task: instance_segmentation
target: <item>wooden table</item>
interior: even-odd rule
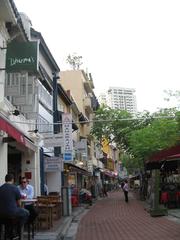
[[[21,206],[24,207],[24,205],[29,204],[33,204],[33,206],[36,202],[37,204],[37,199],[33,198],[35,199],[21,199]]]

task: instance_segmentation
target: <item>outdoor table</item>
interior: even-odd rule
[[[36,202],[37,204],[37,199],[21,199],[21,205],[23,208],[25,204],[33,204],[33,206]]]

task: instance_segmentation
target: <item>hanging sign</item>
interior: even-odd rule
[[[38,57],[39,45],[37,41],[31,42],[20,42],[12,41],[12,42],[8,44],[7,48],[6,59],[6,72],[8,73],[13,72],[17,72],[24,71],[37,73],[38,71]]]
[[[73,160],[73,148],[72,131],[72,115],[68,113],[63,113],[62,116],[62,127],[63,131],[64,147],[64,161],[68,162],[72,162]]]
[[[47,134],[45,135],[44,133],[43,139],[44,143],[44,147],[48,148],[49,147],[62,147],[64,146],[63,135],[64,134],[60,133],[58,134]]]

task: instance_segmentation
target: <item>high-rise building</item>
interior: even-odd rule
[[[114,87],[110,87],[107,92],[105,97],[104,93],[100,95],[100,98],[102,101],[99,100],[100,103],[105,103],[110,107],[113,109],[127,110],[129,112],[133,114],[135,114],[137,111],[137,105],[135,93],[135,89],[131,88]]]

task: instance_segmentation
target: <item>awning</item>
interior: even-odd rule
[[[18,143],[22,144],[28,148],[29,148],[34,151],[36,151],[36,147],[32,141],[31,141],[26,137],[25,137],[23,133],[11,124],[9,120],[4,118],[4,117],[0,115],[0,130],[4,131],[5,132],[11,137],[17,141]]]
[[[71,172],[76,172],[83,175],[87,176],[91,176],[91,173],[86,170],[75,165],[71,163],[65,163],[64,166],[68,166],[68,168],[70,171]]]
[[[10,136],[16,140],[18,142],[25,145],[25,138],[23,134],[16,128],[6,120],[2,117],[0,115],[0,130],[4,131],[5,132]]]
[[[165,149],[162,150],[157,153],[156,153],[149,158],[146,162],[147,163],[154,162],[158,162],[170,159],[176,158],[180,158],[180,145],[176,145],[178,146],[175,146]]]

